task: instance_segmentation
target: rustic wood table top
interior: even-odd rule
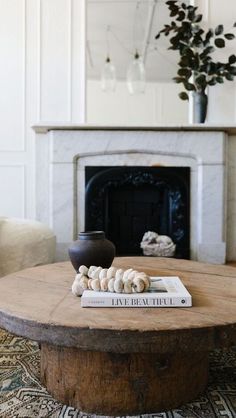
[[[66,347],[75,347],[85,350],[112,351],[117,353],[134,352],[155,352],[160,353],[189,350],[194,351],[210,350],[216,347],[229,346],[236,343],[236,269],[232,267],[206,264],[185,260],[147,257],[121,257],[114,260],[113,266],[124,268],[131,268],[153,275],[179,276],[193,297],[193,308],[81,308],[80,299],[72,295],[71,286],[75,276],[75,272],[69,261],[65,262],[31,268],[0,278],[0,326],[16,334],[38,341]]]

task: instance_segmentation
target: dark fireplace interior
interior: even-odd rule
[[[107,238],[115,243],[117,255],[142,255],[140,243],[145,232],[154,231],[161,235],[169,235],[176,245],[176,257],[189,259],[190,255],[190,167],[165,167],[123,166],[106,167],[102,166],[86,166],[85,171],[86,192],[85,197],[85,230],[104,230]]]

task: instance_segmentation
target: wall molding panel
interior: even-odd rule
[[[1,180],[0,185],[0,193],[4,198],[1,199],[1,216],[6,216],[19,217],[26,218],[26,197],[25,188],[26,178],[25,165],[21,164],[6,164],[0,166],[0,176]]]
[[[0,204],[0,213],[6,215],[32,218],[36,218],[35,197],[35,134],[31,127],[37,123],[45,121],[83,123],[85,118],[85,32],[86,0],[0,0],[0,52],[3,64],[0,68],[1,89],[0,102],[0,190],[8,186],[9,193],[4,189],[6,197]]]
[[[10,2],[6,0],[0,0],[1,13],[0,18],[0,51],[2,63],[0,69],[1,88],[0,105],[0,112],[3,116],[0,126],[0,152],[24,152],[26,147],[25,140],[25,99],[26,73],[25,69],[26,53],[26,0],[13,0]],[[14,114],[14,120],[11,119]]]

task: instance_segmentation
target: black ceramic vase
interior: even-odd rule
[[[105,238],[105,235],[103,231],[91,231],[87,232],[80,232],[79,235],[78,240],[72,243],[68,250],[70,259],[72,264],[77,272],[81,265],[84,265],[88,267],[92,265],[96,266],[100,266],[104,268],[109,268],[111,265],[115,255],[115,247],[112,242]]]

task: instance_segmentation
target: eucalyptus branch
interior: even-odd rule
[[[198,7],[192,6],[188,6],[184,3],[179,4],[178,0],[170,0],[165,2],[169,9],[170,17],[176,19],[165,25],[156,35],[156,39],[160,38],[163,34],[167,37],[169,37],[170,45],[168,49],[178,51],[180,59],[178,63],[179,67],[177,74],[174,80],[177,83],[182,83],[186,91],[179,94],[180,98],[184,100],[188,100],[188,91],[204,92],[207,86],[212,86],[218,83],[222,84],[226,80],[233,81],[236,74],[236,57],[234,54],[229,56],[227,62],[214,61],[212,54],[216,49],[225,47],[228,41],[235,39],[235,35],[227,30],[226,32],[223,25],[219,24],[215,29],[210,28],[206,30],[199,25],[203,16],[198,11]],[[236,26],[234,22],[233,30]]]

